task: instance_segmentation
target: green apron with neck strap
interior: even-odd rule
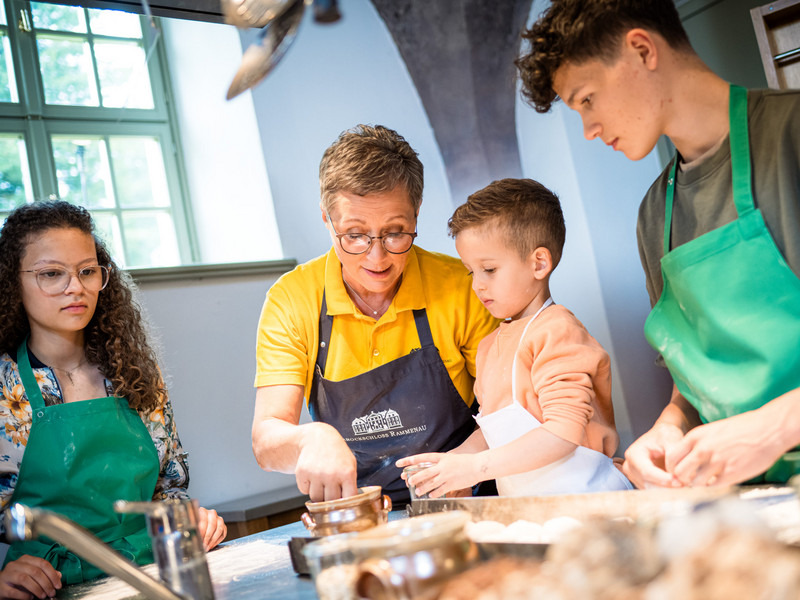
[[[112,505],[117,499],[151,502],[160,471],[158,453],[148,431],[137,412],[130,408],[124,398],[110,397],[46,406],[28,357],[27,343],[23,342],[16,355],[19,371],[31,409],[32,423],[16,486],[11,501],[56,512],[85,527],[124,556],[140,564],[154,562],[143,515],[115,513]],[[13,543],[6,557],[6,563],[28,554],[44,558],[62,573],[62,583],[72,584],[102,576],[103,572],[56,543],[45,538]]]
[[[736,220],[671,250],[670,235],[678,156],[674,160],[668,180],[664,240],[664,256],[661,261],[663,292],[647,319],[644,328],[647,340],[662,356],[679,391],[697,410],[703,422],[715,421],[757,409],[775,398],[800,386],[800,279],[794,274],[779,251],[753,198],[747,115],[747,90],[737,86],[730,86],[730,138],[733,198],[738,215]],[[786,454],[757,481],[784,482],[800,471],[800,451]]]

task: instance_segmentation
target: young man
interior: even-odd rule
[[[749,91],[730,85],[710,70],[693,51],[671,0],[557,0],[523,36],[530,46],[517,62],[526,96],[538,112],[547,112],[557,96],[581,115],[586,139],[598,138],[634,161],[646,156],[662,134],[668,136],[679,153],[648,191],[640,207],[637,235],[653,310],[645,323],[645,336],[662,357],[675,382],[671,400],[652,428],[627,450],[624,471],[637,486],[720,485],[738,483],[759,476],[761,480],[783,482],[800,470],[800,453],[790,452],[800,441],[800,193],[800,91]]]

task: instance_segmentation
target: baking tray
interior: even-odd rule
[[[627,518],[642,522],[657,522],[663,519],[684,514],[726,497],[737,498],[751,505],[755,514],[774,531],[778,539],[787,544],[800,545],[800,502],[796,487],[775,485],[741,485],[728,487],[655,489],[534,497],[505,497],[491,496],[413,500],[408,509],[409,516],[413,516],[448,510],[465,510],[473,516],[473,521],[492,520],[508,525],[520,519],[541,523],[556,517],[566,516],[581,520],[593,518]]]
[[[689,512],[704,504],[713,502],[727,496],[741,498],[753,504],[759,514],[778,534],[779,539],[789,544],[800,544],[800,506],[795,489],[789,487],[767,486],[721,486],[706,488],[668,488],[546,496],[512,497],[490,496],[412,500],[408,508],[409,517],[451,510],[464,510],[471,514],[473,521],[492,520],[508,525],[519,519],[542,523],[553,518],[565,516],[583,520],[595,517],[608,518],[628,518],[640,521],[654,521]],[[550,545],[545,543],[477,542],[479,555],[483,561],[499,556],[513,556],[521,558],[542,559]],[[293,567],[298,574],[308,574],[308,567],[300,549],[316,537],[291,538],[289,546]]]
[[[480,559],[485,561],[500,557],[512,556],[518,558],[534,560],[543,560],[550,545],[545,543],[496,542],[476,542]]]
[[[321,538],[317,537],[293,537],[288,541],[288,545],[292,566],[295,572],[299,575],[310,575],[310,568],[302,551],[303,547],[307,544]]]
[[[519,519],[523,519],[540,523],[556,517],[568,516],[581,520],[593,517],[616,518],[628,517],[637,520],[655,520],[690,510],[697,504],[714,500],[737,493],[738,488],[721,486],[708,488],[649,489],[564,495],[516,497],[485,496],[473,497],[425,499],[412,500],[408,513],[413,516],[452,510],[464,510],[473,515],[473,521],[492,520],[508,525]]]

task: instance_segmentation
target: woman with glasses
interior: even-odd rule
[[[24,205],[10,214],[0,232],[0,404],[0,514],[16,502],[57,512],[85,527],[122,554],[140,564],[154,562],[143,516],[116,514],[112,507],[115,500],[144,501],[187,497],[188,466],[174,423],[172,408],[126,276],[115,267],[105,247],[93,233],[93,223],[87,210],[61,201]],[[57,544],[41,539],[11,544],[0,577],[0,598],[52,597],[58,587],[103,575],[98,569]],[[227,529],[215,511],[200,510],[200,533],[208,550],[223,539]]]
[[[394,460],[418,451],[447,451],[461,444],[476,428],[472,414],[476,348],[480,340],[498,325],[471,291],[471,280],[459,259],[414,247],[423,183],[423,168],[416,153],[396,131],[380,126],[360,125],[344,133],[325,151],[320,165],[321,215],[331,237],[332,250],[285,275],[269,289],[260,317],[257,346],[256,405],[252,435],[254,452],[261,468],[295,474],[299,490],[315,501],[331,500],[356,494],[357,486],[380,485],[395,503],[408,501],[408,491]],[[304,397],[314,422],[299,424]]]

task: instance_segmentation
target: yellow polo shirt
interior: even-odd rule
[[[497,327],[499,322],[486,311],[471,289],[471,279],[460,260],[444,254],[429,252],[415,246],[410,251],[399,289],[386,313],[377,321],[364,315],[357,309],[345,290],[341,273],[341,264],[332,249],[326,254],[301,265],[281,277],[268,291],[259,321],[256,352],[257,366],[255,387],[292,384],[305,386],[306,398],[311,387],[319,340],[319,316],[324,288],[329,315],[334,316],[330,345],[325,372],[326,379],[340,381],[376,368],[421,347],[413,317],[413,310],[425,307],[435,345],[461,398],[471,407],[474,395],[475,358],[479,341]]]

